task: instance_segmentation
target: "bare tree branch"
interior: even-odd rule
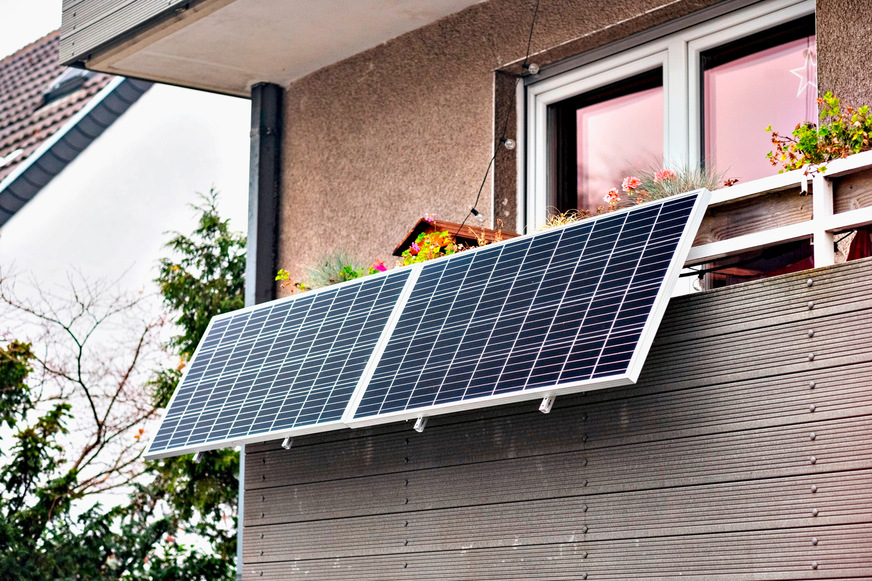
[[[25,333],[21,339],[41,344],[41,350],[34,358],[42,388],[41,404],[64,399],[72,404],[74,420],[71,426],[65,472],[78,475],[78,483],[70,493],[78,497],[126,487],[139,476],[144,450],[140,437],[156,417],[158,410],[151,402],[147,385],[154,370],[162,367],[170,359],[162,344],[161,335],[167,324],[166,317],[161,314],[153,297],[141,294],[131,295],[121,292],[114,283],[88,282],[80,275],[69,275],[66,290],[61,294],[34,284],[22,290],[9,278],[0,278],[0,312],[14,324],[4,334]]]

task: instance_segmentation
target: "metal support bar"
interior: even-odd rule
[[[835,265],[834,234],[826,229],[826,224],[834,215],[833,185],[831,180],[819,172],[813,177],[812,207],[813,213],[814,268]]]
[[[427,421],[427,417],[422,416],[417,419],[414,426],[414,430],[419,433],[423,432],[426,426]]]
[[[251,88],[252,113],[250,143],[250,170],[245,302],[249,306],[275,299],[275,277],[277,270],[277,215],[279,207],[281,176],[281,141],[283,117],[283,88],[270,83],[258,83]]]
[[[554,403],[556,399],[556,396],[547,396],[543,398],[538,410],[544,414],[548,414],[551,410]]]
[[[242,559],[242,546],[244,515],[245,506],[244,501],[245,463],[246,462],[245,445],[240,445],[238,477],[238,495],[237,510],[238,522],[237,533],[236,580],[241,581],[243,572]]]

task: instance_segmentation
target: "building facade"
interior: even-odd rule
[[[366,257],[384,259],[424,212],[461,223],[474,207],[487,225],[527,232],[544,222],[550,209],[595,209],[607,186],[643,166],[682,168],[714,165],[739,184],[716,190],[687,265],[717,275],[708,288],[749,282],[674,299],[637,385],[560,398],[549,416],[526,403],[435,417],[421,434],[404,423],[300,437],[288,451],[277,441],[245,446],[242,577],[280,579],[845,579],[871,576],[872,429],[869,422],[869,307],[863,290],[872,270],[869,259],[848,260],[848,242],[864,235],[872,219],[872,157],[866,152],[833,163],[825,173],[800,170],[779,174],[766,163],[769,122],[782,134],[817,117],[816,96],[830,90],[855,107],[872,101],[868,3],[821,0],[592,2],[564,0],[378,4],[330,2],[303,12],[257,0],[174,2],[134,12],[123,4],[82,1],[65,7],[61,57],[94,69],[253,97],[249,278],[252,302],[287,292],[271,285],[278,267],[297,275],[332,247],[353,247]]]

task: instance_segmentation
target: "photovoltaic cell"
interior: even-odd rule
[[[405,269],[265,304],[214,318],[176,391],[146,457],[155,458],[246,441],[269,439],[269,434],[288,434],[339,422],[408,279],[411,271]]]
[[[469,402],[488,402],[510,397],[521,399],[555,388],[616,385],[634,381],[654,334],[707,202],[707,192],[678,197],[575,223],[569,226],[425,264],[363,394],[353,403],[345,421],[354,425],[412,417]]]
[[[360,426],[636,381],[710,196],[703,190],[448,257],[215,317],[175,393],[146,457],[154,458],[348,426]]]

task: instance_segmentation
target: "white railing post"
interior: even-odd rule
[[[834,234],[826,229],[834,214],[833,185],[830,179],[818,171],[813,178],[812,206],[813,214],[812,223],[813,227],[814,263],[815,268],[833,265],[835,261]]]

